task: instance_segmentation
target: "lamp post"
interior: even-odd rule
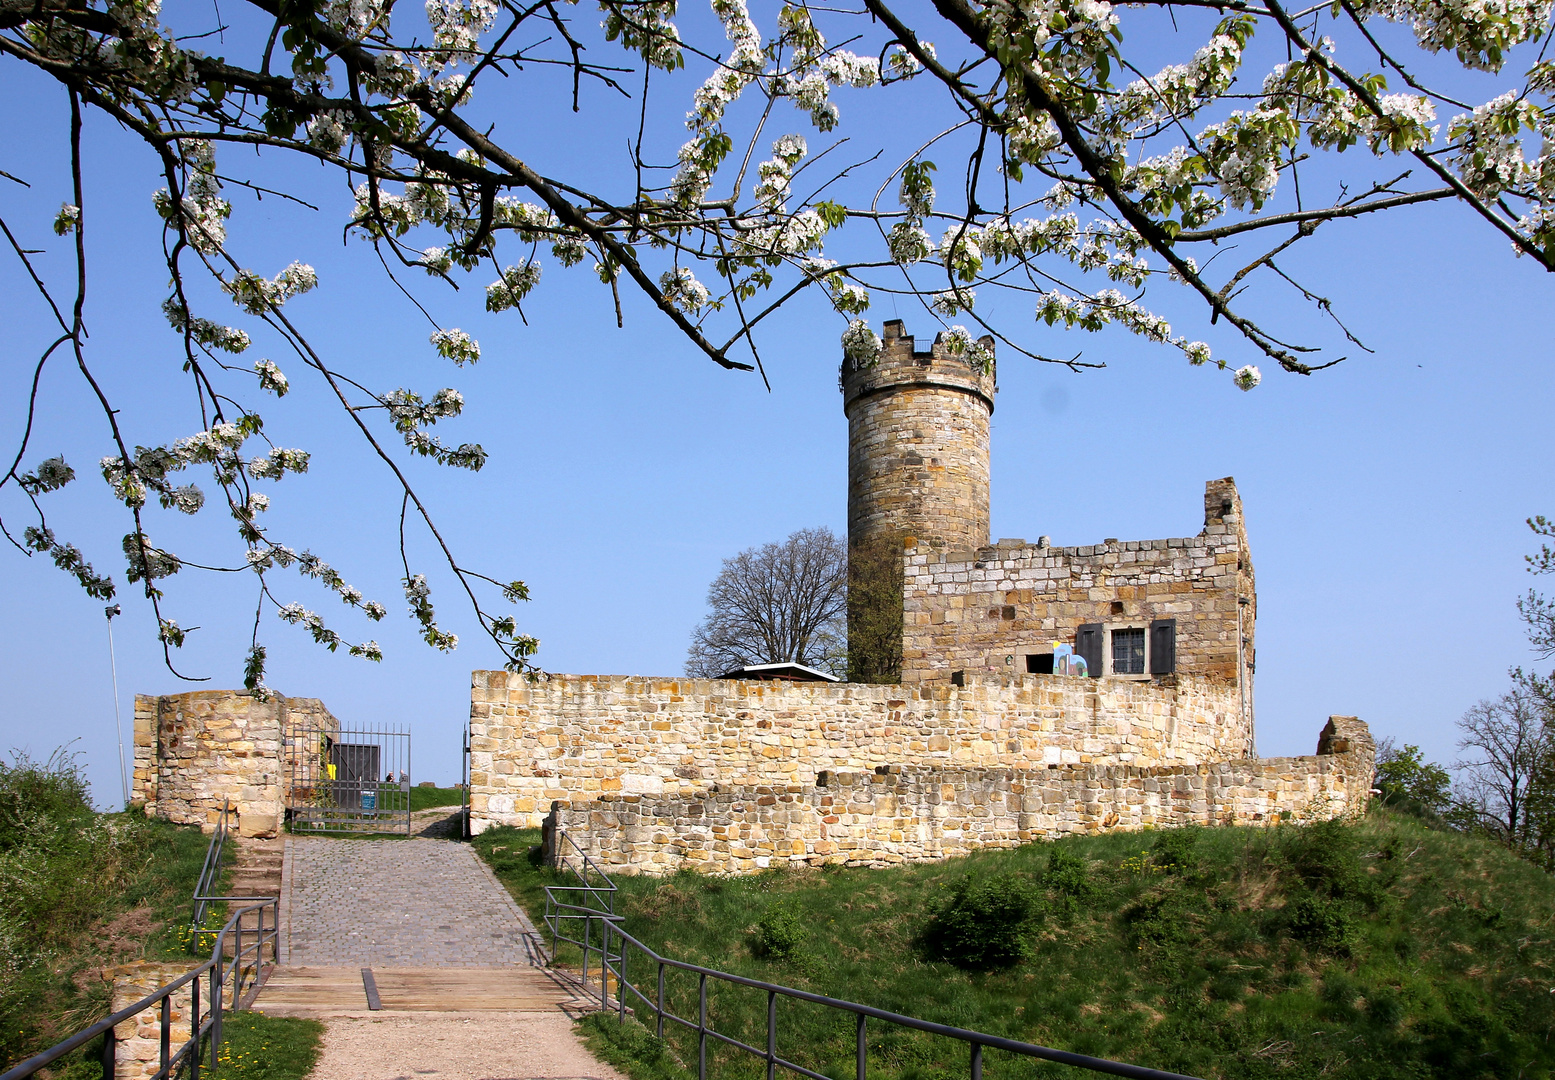
[[[117,684],[116,665],[112,633],[112,619],[123,612],[119,604],[105,606],[105,614],[107,622],[115,712],[116,734],[117,735],[121,785],[124,809],[129,809],[129,786],[125,760],[119,697]]]

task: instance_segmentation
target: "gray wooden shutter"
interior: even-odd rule
[[[1175,619],[1157,619],[1150,623],[1150,662],[1149,667],[1151,675],[1168,674],[1175,672]]]
[[[1103,624],[1081,624],[1077,631],[1075,652],[1086,661],[1089,676],[1098,678],[1103,675]]]

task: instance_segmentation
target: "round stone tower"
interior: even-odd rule
[[[850,545],[909,539],[942,550],[966,550],[986,546],[989,540],[990,472],[989,435],[995,390],[992,338],[981,340],[990,358],[986,371],[978,372],[962,356],[954,355],[939,334],[929,352],[916,352],[900,320],[883,324],[883,351],[875,365],[858,369],[850,359],[843,360],[841,383],[849,429],[848,525]]]

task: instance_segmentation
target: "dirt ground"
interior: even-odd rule
[[[320,1060],[308,1080],[588,1080],[627,1080],[622,1074],[591,1056],[573,1032],[572,1020],[561,1010],[550,1012],[456,1014],[423,1012],[327,1019]]]

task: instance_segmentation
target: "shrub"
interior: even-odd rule
[[[778,960],[790,959],[797,954],[807,934],[797,903],[790,900],[777,902],[769,906],[751,932],[751,946],[753,953],[759,957]]]
[[[1342,903],[1331,898],[1315,894],[1308,894],[1295,900],[1288,908],[1288,924],[1291,936],[1316,948],[1339,952],[1346,951],[1353,928],[1352,918]]]
[[[1085,861],[1063,846],[1054,846],[1042,880],[1045,887],[1079,899],[1092,897],[1096,890]]]
[[[1199,827],[1189,826],[1167,830],[1159,834],[1151,850],[1152,862],[1166,872],[1182,874],[1190,872],[1196,868],[1199,862],[1197,847],[1199,836]]]
[[[1002,874],[978,882],[969,873],[959,881],[948,898],[931,908],[931,915],[922,937],[923,944],[936,957],[970,970],[987,970],[1014,966],[1029,954],[1027,935],[1040,910],[1038,898],[1028,883],[1014,874]]]
[[[1136,947],[1147,944],[1163,947],[1177,946],[1187,941],[1191,924],[1187,919],[1180,898],[1174,892],[1157,891],[1144,896],[1123,910],[1122,921]]]
[[[1359,857],[1357,833],[1353,828],[1336,819],[1281,831],[1280,855],[1308,889],[1337,900],[1360,901],[1373,907],[1378,900],[1378,886],[1369,879]]]
[[[88,816],[92,813],[87,782],[74,755],[61,749],[55,751],[45,763],[34,762],[23,752],[14,752],[11,764],[0,761],[0,854],[19,846],[31,846],[40,827],[53,828]]]

